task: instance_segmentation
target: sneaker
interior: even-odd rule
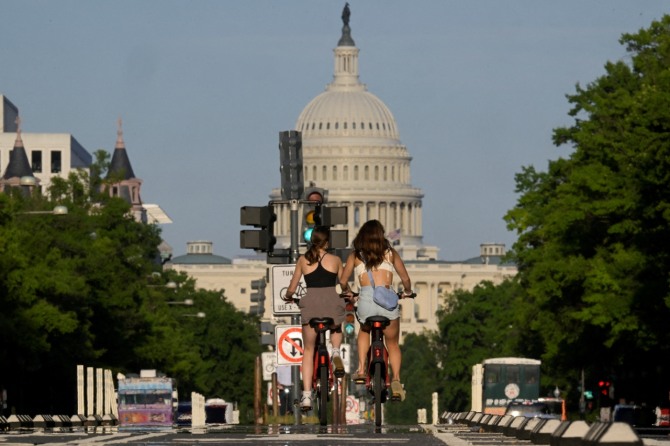
[[[391,394],[392,400],[397,401],[404,401],[406,396],[406,393],[400,381],[396,380],[391,382]]]
[[[312,401],[311,392],[307,393],[303,393],[300,404],[302,412],[303,411],[308,411],[312,409]]]
[[[342,359],[339,355],[335,355],[334,357],[333,355],[332,361],[334,368],[334,374],[337,378],[341,378],[345,375],[345,371]]]

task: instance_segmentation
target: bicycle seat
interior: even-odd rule
[[[334,322],[333,318],[326,317],[322,317],[320,318],[311,318],[309,321],[309,325],[314,328],[321,324],[326,325],[324,326],[329,327],[333,326]]]
[[[384,316],[371,316],[366,319],[365,323],[368,324],[372,324],[376,322],[380,323],[384,326],[386,326],[390,324],[390,319]]]

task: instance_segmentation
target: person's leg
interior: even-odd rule
[[[332,356],[333,371],[337,377],[344,376],[345,372],[344,365],[340,353],[341,355],[340,349],[342,341],[343,336],[340,325],[336,330],[331,329],[330,334],[330,341],[332,345],[333,349]]]
[[[339,350],[342,342],[343,336],[342,332],[340,327],[340,329],[336,331],[331,329],[330,334],[330,341],[334,349]]]
[[[306,324],[302,325],[303,350],[302,371],[303,391],[307,391],[311,392],[312,388],[315,344],[317,334],[315,329]]]
[[[370,337],[369,328],[364,325],[361,325],[360,328],[357,341],[359,362],[358,365],[357,374],[362,374],[363,376],[366,372],[365,368],[366,366],[368,352],[370,345]]]
[[[391,321],[389,325],[384,330],[384,337],[389,356],[389,360],[392,371],[392,381],[400,381],[401,357],[401,351],[399,345],[399,318]]]
[[[404,400],[406,395],[403,387],[400,381],[401,359],[401,351],[399,345],[399,324],[400,326],[399,319],[394,319],[384,330],[384,336],[386,345],[388,352],[392,378],[391,386],[392,398],[395,399]]]

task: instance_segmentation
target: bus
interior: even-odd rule
[[[516,399],[535,400],[539,398],[540,388],[540,370],[541,360],[515,357],[487,358],[479,364],[473,365],[472,380],[472,411],[493,414],[503,415],[509,402]]]
[[[141,370],[139,377],[120,377],[118,381],[118,400],[119,430],[172,428],[174,416],[177,404],[177,393],[173,379],[160,375],[154,370]]]

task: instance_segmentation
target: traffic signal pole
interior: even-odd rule
[[[290,263],[296,264],[299,256],[299,234],[300,230],[299,225],[299,216],[298,214],[299,200],[290,200]]]
[[[296,264],[299,256],[299,218],[298,214],[299,200],[293,199],[290,202],[290,263]],[[293,365],[291,370],[293,386],[293,399],[294,405],[293,409],[294,417],[294,425],[301,425],[301,411],[300,402],[302,385],[299,365]],[[301,325],[301,319],[300,314],[291,314],[292,325]]]

